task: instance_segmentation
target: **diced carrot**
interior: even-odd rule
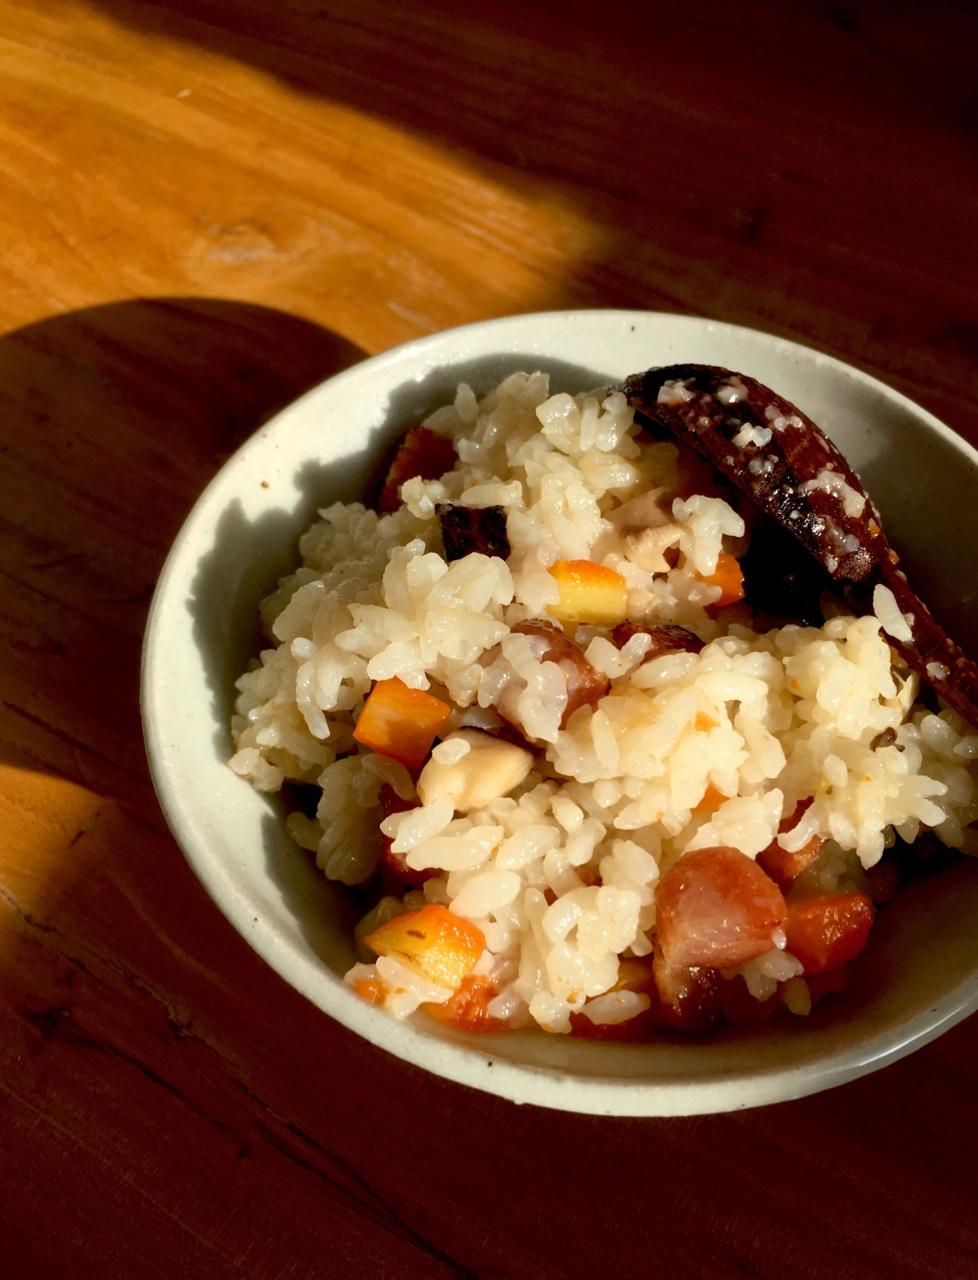
[[[708,732],[717,727],[718,722],[716,720],[702,712],[697,712],[694,721],[694,729],[698,732]]]
[[[668,969],[703,966],[718,968],[736,967],[772,949],[775,932],[784,925],[787,912],[782,892],[753,860],[735,849],[721,846],[689,852],[681,857],[660,881],[656,889],[657,939]]]
[[[816,834],[799,850],[792,852],[783,849],[776,839],[757,856],[757,862],[770,877],[784,889],[788,887],[817,860],[825,838]],[[809,798],[800,801],[791,815],[781,821],[779,828],[780,833],[793,830],[813,801]]]
[[[622,575],[607,567],[588,560],[561,560],[552,565],[549,570],[559,586],[559,599],[557,604],[548,607],[551,615],[566,623],[584,623],[602,626],[613,626],[625,619],[627,608],[627,585]]]
[[[430,904],[416,911],[392,918],[365,938],[365,944],[381,956],[394,954],[417,969],[434,983],[455,989],[471,971],[484,949],[484,934],[474,925],[439,904]]]
[[[377,682],[365,702],[358,718],[353,735],[358,742],[382,754],[398,760],[410,768],[419,767],[428,755],[437,732],[451,713],[450,705],[424,691],[410,688],[399,679],[394,678]]]
[[[452,997],[444,1003],[426,1003],[421,1006],[422,1010],[437,1022],[467,1031],[494,1032],[505,1029],[506,1025],[502,1020],[491,1016],[488,1011],[488,1006],[497,993],[491,980],[487,976],[468,974]]]
[[[359,978],[354,982],[354,988],[357,994],[369,1004],[379,1004],[383,1002],[385,995],[383,983],[379,979]]]
[[[875,913],[869,898],[860,893],[836,893],[804,899],[790,903],[786,925],[787,950],[802,963],[806,974],[816,974],[847,963],[856,957],[866,945]]]
[[[389,468],[378,502],[378,509],[382,512],[393,512],[400,506],[400,488],[407,480],[417,477],[428,480],[437,479],[454,468],[458,460],[452,441],[424,426],[414,426],[407,431]]]
[[[697,813],[714,812],[730,798],[716,788],[712,783],[708,783],[700,802],[694,807]]]
[[[732,554],[720,553],[715,571],[709,575],[697,575],[703,583],[721,588],[721,597],[712,603],[711,608],[723,607],[740,601],[744,596],[744,576],[738,560]]]

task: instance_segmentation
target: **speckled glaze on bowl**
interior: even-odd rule
[[[841,446],[873,495],[909,573],[937,614],[971,651],[978,649],[975,554],[978,543],[978,454],[915,403],[835,358],[758,332],[692,317],[630,311],[574,311],[498,319],[432,335],[368,360],[312,390],[261,429],[222,468],[191,511],[164,566],[149,616],[144,646],[141,699],[148,756],[157,792],[172,832],[212,898],[237,930],[284,979],[329,1015],[387,1052],[440,1075],[512,1100],[585,1113],[656,1116],[728,1111],[806,1095],[876,1069],[920,1046],[978,1008],[978,867],[966,862],[912,884],[880,915],[851,990],[806,1018],[752,1031],[725,1031],[710,1041],[614,1045],[530,1032],[475,1038],[422,1020],[400,1023],[360,1001],[341,981],[351,959],[352,912],[340,888],[329,885],[285,835],[282,808],[226,769],[234,680],[258,648],[257,602],[295,560],[295,540],[321,505],[362,496],[387,446],[404,428],[448,398],[462,379],[482,392],[514,369],[547,369],[556,390],[581,390],[666,362],[705,362],[749,373],[797,403]]]

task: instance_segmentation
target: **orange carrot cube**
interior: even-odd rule
[[[699,813],[710,813],[714,812],[727,802],[730,798],[709,782],[700,801],[695,807],[695,811]]]
[[[854,959],[866,945],[875,914],[872,902],[862,893],[840,892],[801,900],[790,905],[786,924],[787,950],[803,964],[806,975],[837,968]]]
[[[377,979],[359,978],[354,982],[354,989],[360,998],[371,1004],[382,1004],[385,995],[383,983]]]
[[[442,986],[457,989],[475,965],[482,953],[485,943],[483,934],[477,927],[440,905],[430,904],[416,911],[392,918],[365,938],[366,945],[382,956],[393,955],[415,968],[431,981]]]
[[[451,713],[450,705],[424,691],[410,688],[396,677],[376,683],[364,704],[354,730],[354,739],[379,753],[398,760],[410,768],[419,767],[426,759],[438,730]]]
[[[453,996],[445,1003],[427,1003],[421,1006],[424,1012],[439,1023],[468,1031],[494,1032],[504,1030],[506,1025],[502,1020],[489,1015],[488,1006],[497,993],[491,979],[487,976],[469,974],[463,981]]]
[[[627,608],[627,585],[622,575],[607,567],[587,560],[561,560],[551,566],[549,571],[559,586],[559,602],[549,607],[549,612],[561,621],[567,623],[585,623],[602,626],[613,626],[625,619]]]
[[[706,584],[720,587],[722,594],[710,607],[715,608],[736,603],[744,598],[744,576],[740,565],[735,556],[726,553],[720,553],[715,571],[709,575],[696,575]]]

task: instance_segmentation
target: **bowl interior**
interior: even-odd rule
[[[359,1001],[340,980],[353,958],[349,932],[356,915],[344,890],[327,882],[284,834],[282,802],[258,795],[225,767],[235,680],[258,649],[257,602],[296,561],[295,541],[320,506],[364,495],[388,446],[408,425],[451,397],[459,380],[482,392],[516,369],[545,369],[555,390],[576,390],[611,382],[643,368],[681,360],[728,366],[767,382],[810,414],[844,450],[881,509],[890,536],[934,611],[971,651],[978,650],[973,548],[978,545],[978,456],[923,410],[864,374],[814,351],[752,331],[692,318],[628,312],[576,312],[511,318],[435,335],[368,361],[316,388],[260,430],[224,467],[193,509],[166,563],[147,626],[142,697],[148,750],[156,786],[171,828],[201,879],[227,917],[283,977],[327,1012],[376,1044],[431,1070],[517,1100],[608,1114],[685,1114],[755,1105],[811,1092],[897,1057],[978,1006],[978,877],[967,863],[911,885],[880,917],[851,991],[804,1019],[763,1031],[729,1031],[705,1044],[666,1040],[639,1046],[606,1045],[532,1033],[473,1039],[422,1021],[400,1024]]]

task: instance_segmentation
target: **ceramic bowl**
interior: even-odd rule
[[[432,335],[365,361],[314,389],[258,431],[221,469],[192,509],[163,568],[147,626],[141,687],[145,734],[154,783],[172,832],[215,903],[245,939],[286,981],[330,1016],[373,1044],[432,1073],[514,1100],[585,1113],[657,1116],[726,1111],[807,1095],[885,1065],[925,1043],[978,1007],[978,872],[966,861],[912,884],[881,914],[850,991],[821,1005],[812,1016],[750,1031],[727,1030],[709,1041],[617,1045],[528,1032],[486,1037],[453,1032],[421,1018],[402,1023],[360,1001],[341,980],[352,959],[352,911],[341,887],[328,884],[285,834],[282,808],[226,769],[234,680],[258,648],[257,602],[295,562],[295,540],[320,506],[363,496],[386,449],[406,427],[451,397],[459,380],[482,392],[513,370],[548,370],[554,390],[582,390],[665,362],[704,362],[747,372],[800,405],[844,450],[882,511],[891,539],[937,614],[972,652],[978,650],[974,549],[978,544],[978,454],[916,404],[860,371],[811,349],[761,333],[693,317],[626,311],[574,311],[498,319]]]

